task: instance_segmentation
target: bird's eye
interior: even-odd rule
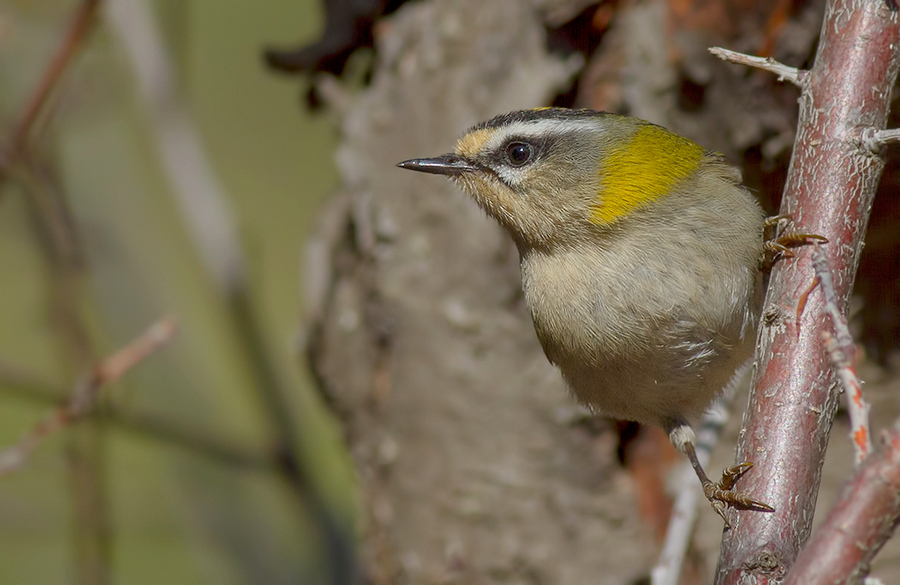
[[[528,144],[521,142],[511,142],[506,149],[506,156],[508,161],[511,166],[518,167],[522,166],[530,161],[532,157],[532,147]]]

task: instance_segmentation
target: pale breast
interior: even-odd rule
[[[523,251],[522,272],[525,292],[538,336],[549,359],[557,365],[578,399],[593,409],[621,418],[661,425],[673,417],[696,418],[731,379],[734,371],[751,355],[762,280],[755,263],[762,246],[762,217],[752,217],[739,234],[733,226],[710,223],[707,207],[677,210],[686,222],[645,222],[636,229],[622,230],[594,246],[577,250]],[[721,209],[711,211],[721,217]]]

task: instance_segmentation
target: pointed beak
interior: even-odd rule
[[[455,154],[446,154],[439,157],[407,160],[397,164],[398,167],[411,170],[433,174],[439,174],[449,176],[455,176],[470,172],[477,171],[476,167],[461,157]]]

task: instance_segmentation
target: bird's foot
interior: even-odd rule
[[[791,220],[790,216],[780,215],[767,218],[764,223],[765,239],[762,255],[760,259],[760,269],[768,273],[779,259],[794,257],[793,248],[812,244],[827,243],[828,239],[820,235],[807,233],[791,232],[775,235],[783,222],[787,222]]]
[[[749,495],[739,492],[732,491],[735,482],[754,465],[750,461],[723,470],[722,479],[717,483],[707,480],[702,482],[704,493],[714,509],[725,522],[726,527],[732,528],[725,514],[726,507],[734,507],[759,511],[774,512],[774,508],[766,504],[753,499]]]

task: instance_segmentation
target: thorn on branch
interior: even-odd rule
[[[801,322],[809,297],[818,286],[820,282],[818,276],[816,276],[805,291],[799,296],[796,312],[796,320],[795,327],[797,331],[797,337],[799,340],[800,332]]]
[[[774,73],[779,81],[787,81],[798,87],[802,87],[802,78],[806,72],[798,69],[781,63],[770,57],[765,58],[748,55],[719,47],[710,47],[709,52],[723,60],[738,64],[756,68]]]
[[[116,381],[130,369],[171,340],[177,331],[177,323],[171,318],[165,318],[150,326],[146,331],[120,350],[98,363],[89,374],[76,384],[69,401],[40,422],[15,445],[0,451],[0,477],[22,467],[43,439],[76,421],[87,416],[93,411],[100,388]]]

